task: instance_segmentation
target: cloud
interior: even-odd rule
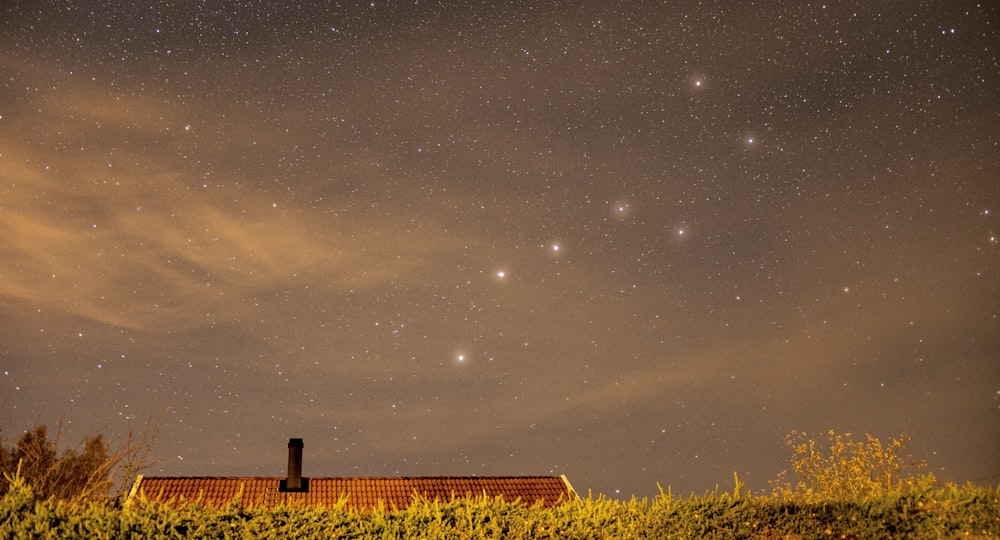
[[[9,302],[49,307],[76,316],[123,328],[156,332],[173,332],[194,328],[209,314],[220,323],[243,318],[246,300],[280,289],[294,290],[320,281],[326,294],[363,291],[394,281],[404,281],[422,265],[438,258],[462,233],[445,231],[426,214],[422,218],[431,224],[406,227],[393,217],[394,206],[406,203],[405,193],[397,193],[397,201],[386,201],[382,213],[352,212],[346,202],[339,211],[259,189],[247,189],[243,178],[221,172],[205,183],[192,173],[189,165],[173,161],[183,134],[164,134],[164,126],[179,125],[184,112],[150,104],[153,100],[126,99],[97,90],[88,82],[67,81],[73,91],[27,93],[31,106],[47,112],[37,130],[5,117],[0,139],[4,151],[0,158],[0,234],[5,240],[0,252],[4,262],[0,293]],[[60,75],[50,72],[33,75],[35,84]],[[56,138],[41,137],[41,133],[60,133]],[[351,178],[364,186],[367,178]]]

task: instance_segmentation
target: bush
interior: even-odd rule
[[[368,512],[352,509],[295,506],[275,508],[207,507],[195,501],[174,505],[160,503],[140,496],[119,508],[95,502],[75,504],[37,497],[22,478],[10,476],[11,489],[0,500],[0,538],[386,538],[560,538],[595,539],[615,538],[818,539],[843,538],[1000,538],[1000,489],[971,486],[913,487],[862,500],[844,500],[810,503],[783,501],[771,496],[744,496],[717,492],[698,497],[675,498],[668,493],[651,500],[622,501],[593,497],[552,507],[530,506],[488,497],[460,498],[445,502],[418,500],[403,510],[378,509]]]
[[[44,499],[51,498],[68,502],[107,501],[112,495],[111,490],[116,478],[121,481],[116,495],[121,495],[143,466],[150,451],[158,426],[149,419],[140,438],[134,438],[130,432],[124,442],[112,450],[101,433],[88,437],[77,447],[64,450],[62,454],[58,454],[59,440],[59,430],[54,438],[50,438],[47,425],[42,424],[22,433],[10,448],[0,438],[0,494],[5,494],[11,487],[11,479],[15,474],[23,479],[38,497]]]
[[[914,476],[907,471],[923,469],[926,464],[912,460],[905,464],[900,454],[910,439],[905,435],[891,439],[885,446],[879,439],[868,434],[864,441],[855,441],[850,433],[838,434],[831,430],[827,434],[827,447],[821,447],[821,443],[809,438],[805,432],[792,431],[784,440],[792,452],[792,466],[798,481],[793,485],[784,479],[784,474],[774,484],[774,495],[782,499],[810,502],[845,499],[854,500],[883,495],[893,490],[934,482],[933,475]]]
[[[61,456],[57,455],[56,443],[48,438],[47,426],[43,424],[22,434],[12,448],[0,448],[4,456],[0,472],[10,476],[17,467],[35,492],[43,498],[50,497],[69,500],[88,500],[108,496],[111,488],[109,451],[102,435],[95,435],[84,440],[82,452],[72,449],[66,450]],[[5,478],[0,484],[0,493],[5,493],[10,487],[10,481]]]

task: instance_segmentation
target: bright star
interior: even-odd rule
[[[618,220],[623,220],[629,217],[632,211],[631,205],[625,200],[618,200],[613,203],[610,208],[610,213],[612,217]]]

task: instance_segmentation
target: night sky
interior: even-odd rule
[[[681,494],[731,486],[733,471],[758,491],[790,464],[782,438],[792,430],[913,437],[908,449],[942,480],[996,484],[1000,468],[1000,23],[996,4],[975,1],[801,2],[672,1],[656,2],[151,2],[17,0],[0,3],[0,415],[5,442],[36,423],[62,424],[66,444],[95,433],[120,436],[154,415],[162,424],[147,475],[285,475],[287,438],[304,438],[304,476],[566,474],[580,494],[655,496],[659,484]]]

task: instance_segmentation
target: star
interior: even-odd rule
[[[693,493],[717,484],[727,457],[700,450],[739,440],[740,462],[764,487],[775,462],[785,462],[780,431],[815,424],[865,424],[877,402],[885,429],[912,430],[917,449],[956,439],[948,481],[992,477],[1000,433],[987,429],[997,412],[996,291],[1000,237],[995,200],[1000,164],[988,151],[996,137],[991,3],[913,2],[912,8],[858,18],[852,9],[798,9],[796,2],[720,3],[710,10],[694,1],[654,10],[623,2],[552,3],[539,13],[525,3],[469,3],[459,17],[442,16],[435,2],[410,2],[406,10],[378,0],[360,3],[310,2],[299,11],[269,7],[198,14],[179,3],[157,2],[157,14],[92,7],[85,22],[75,10],[6,10],[0,28],[5,97],[0,117],[0,224],[4,238],[0,252],[0,389],[25,390],[4,411],[22,428],[63,417],[79,431],[153,396],[170,408],[169,424],[187,426],[155,450],[167,475],[208,471],[239,431],[254,433],[252,456],[275,444],[265,434],[324,428],[294,410],[335,411],[358,430],[359,470],[375,473],[413,453],[400,441],[419,434],[427,460],[444,464],[454,452],[453,430],[482,471],[532,474],[555,466],[586,490],[656,495],[656,481]],[[487,433],[475,408],[502,414],[505,427],[550,420],[559,424],[548,466],[542,456],[496,462],[493,453],[523,450],[517,432]],[[615,445],[616,439],[640,440],[651,421],[646,411],[662,411],[700,397],[669,430],[671,460],[640,445]],[[205,414],[223,400],[264,392],[282,399],[247,403],[239,421],[219,423]],[[729,408],[719,374],[736,375],[747,407]],[[270,464],[249,458],[231,468],[239,475]],[[389,402],[408,423],[382,422]],[[590,426],[611,423],[616,433],[594,436]],[[155,395],[129,378],[157,380]],[[315,475],[337,472],[337,463],[317,464]],[[882,380],[893,395],[865,394]],[[921,399],[929,391],[966,400]],[[288,32],[307,38],[297,45],[281,41]],[[782,36],[747,45],[746,35]],[[584,414],[565,414],[567,396]],[[429,466],[405,473],[452,473]],[[846,379],[853,395],[836,394]],[[286,392],[297,379],[305,392]]]
[[[623,220],[629,217],[632,213],[632,209],[628,201],[622,200],[618,200],[610,205],[610,212],[612,217],[618,220]]]
[[[689,75],[688,80],[689,89],[694,93],[700,93],[706,90],[707,86],[707,79],[704,73],[697,73]]]

